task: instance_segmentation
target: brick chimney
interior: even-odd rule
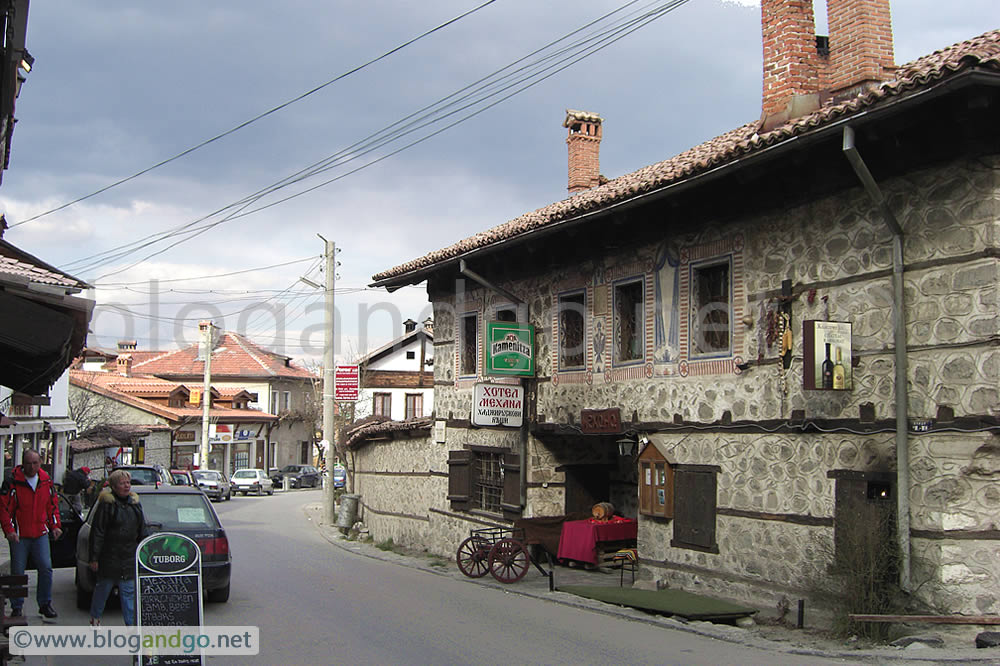
[[[826,0],[830,37],[816,36],[812,0],[761,0],[763,56],[762,127],[765,131],[819,109],[820,105],[830,99],[841,100],[864,93],[868,88],[891,77],[894,71],[893,48],[889,0]]]
[[[889,0],[827,0],[830,36],[829,65],[825,87],[836,96],[861,94],[873,85],[891,78],[895,71],[894,50]]]
[[[568,128],[568,135],[566,141],[568,148],[568,190],[571,195],[594,187],[601,184],[599,161],[599,153],[602,136],[602,118],[594,113],[567,109],[564,127]]]
[[[118,374],[125,377],[131,377],[132,373],[132,366],[133,360],[131,354],[119,354],[117,357],[117,366]]]
[[[117,344],[117,348],[119,353],[126,353],[137,350],[137,340],[120,340]]]

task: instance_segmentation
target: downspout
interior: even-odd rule
[[[899,583],[902,590],[911,592],[910,567],[911,562],[910,543],[910,515],[909,498],[910,480],[908,438],[908,395],[907,391],[908,371],[904,284],[903,231],[855,146],[855,132],[851,126],[845,125],[843,133],[843,152],[868,195],[881,212],[884,220],[893,237],[893,265],[892,282],[893,290],[892,315],[894,331],[895,366],[896,457],[897,463],[897,526],[900,561]]]

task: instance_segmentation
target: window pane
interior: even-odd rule
[[[496,321],[507,322],[516,322],[517,320],[516,311],[511,308],[498,308],[496,312]]]
[[[731,317],[730,268],[728,263],[694,269],[692,277],[692,301],[696,309],[692,314],[692,342],[695,354],[730,352],[730,321]]]
[[[501,513],[502,481],[501,465],[502,453],[478,453],[476,462],[475,483],[475,504],[483,510],[497,513]]]
[[[637,281],[615,287],[614,301],[615,315],[615,362],[623,362],[641,360],[643,356],[643,304],[642,281]]]
[[[461,362],[460,374],[465,376],[477,374],[478,335],[477,316],[473,314],[462,317]]]
[[[584,293],[559,297],[559,319],[558,323],[559,349],[559,359],[560,369],[576,369],[585,367],[585,340],[584,336],[585,316],[585,297]]]

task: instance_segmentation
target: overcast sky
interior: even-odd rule
[[[323,252],[318,233],[340,246],[336,305],[342,321],[339,360],[346,361],[391,339],[390,314],[421,320],[430,313],[422,285],[391,294],[365,289],[372,275],[566,196],[565,108],[595,111],[605,118],[600,171],[611,179],[663,159],[760,116],[761,50],[759,5],[752,1],[689,0],[642,28],[544,81],[425,141],[353,174],[346,174],[486,105],[475,107],[259,201],[248,211],[339,176],[343,178],[294,199],[220,225],[148,260],[164,243],[94,266],[93,255],[197,220],[340,152],[519,59],[625,4],[626,0],[498,0],[430,36],[200,150],[90,199],[8,230],[6,240],[98,286],[90,344],[110,348],[122,337],[138,338],[140,349],[171,348],[195,338],[196,322],[205,317],[292,357],[321,356],[322,294],[297,281],[301,274],[323,283],[314,259]],[[325,0],[182,0],[156,3],[143,0],[35,0],[30,11],[26,46],[37,61],[19,95],[10,164],[0,188],[0,208],[13,225],[130,176],[343,74],[484,2],[480,0]],[[897,65],[999,26],[996,0],[898,0],[892,3]],[[161,283],[151,298],[149,282],[230,273],[300,260],[284,267],[208,279]],[[284,305],[282,332],[270,314],[239,312],[259,302]],[[638,10],[665,6],[665,0],[641,0],[599,25],[607,27]],[[358,312],[388,304],[371,319],[366,336]]]

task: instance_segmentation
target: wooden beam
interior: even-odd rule
[[[850,620],[862,622],[890,622],[897,623],[914,622],[944,624],[983,625],[1000,625],[1000,615],[978,616],[946,615],[878,615],[848,614]]]

